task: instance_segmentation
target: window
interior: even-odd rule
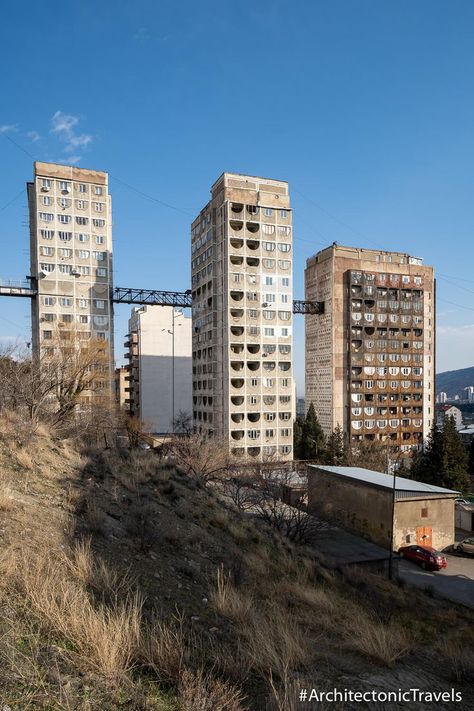
[[[40,232],[42,238],[45,239],[51,240],[54,236],[54,232],[53,230],[49,230],[41,229]]]
[[[90,275],[91,271],[89,266],[79,265],[75,267],[75,270],[81,275],[86,276]]]
[[[40,269],[44,272],[50,273],[54,271],[55,267],[55,265],[54,264],[46,263],[41,263],[40,265]]]
[[[283,387],[288,387],[290,382],[288,378],[281,378],[280,380],[282,388]]]
[[[106,277],[107,275],[107,269],[103,267],[99,267],[98,269],[97,267],[96,273],[98,277]]]
[[[270,328],[266,327],[264,329],[264,335],[267,336],[271,337],[275,335],[274,332],[274,328]]]
[[[43,205],[48,206],[52,204],[52,198],[49,196],[43,196],[42,200],[43,204]]]
[[[54,306],[56,301],[57,300],[53,297],[48,296],[44,297],[43,298],[43,304],[46,306]]]
[[[95,239],[96,244],[104,244],[105,242],[105,236],[101,235],[97,235],[96,234]]]
[[[102,195],[103,193],[103,188],[99,186],[94,186],[94,194],[97,195]]]
[[[274,251],[275,249],[275,243],[271,242],[264,241],[262,244],[264,250],[269,251]]]
[[[42,179],[41,180],[41,184],[42,188],[49,189],[51,188],[52,181],[50,179],[46,179],[44,178]]]
[[[86,184],[78,184],[77,186],[78,192],[82,193],[86,193],[87,192],[87,188]]]
[[[288,215],[288,211],[285,209],[281,209],[280,212],[280,217],[286,219]]]
[[[267,217],[269,217],[273,215],[273,209],[269,208],[264,208],[264,215]]]
[[[100,340],[106,340],[106,334],[107,333],[98,331],[96,334],[97,339]]]
[[[428,517],[428,508],[422,508],[421,511],[421,517],[426,518]]]
[[[80,216],[76,216],[76,224],[81,225],[83,226],[88,224],[88,218]]]
[[[269,429],[265,430],[265,437],[268,438],[273,438],[274,436],[275,430],[273,429]]]
[[[273,320],[275,316],[275,312],[270,310],[263,310],[262,313],[264,319],[267,320]]]
[[[269,293],[265,294],[264,302],[271,303],[275,303],[276,299],[276,295],[274,294]]]
[[[84,233],[78,233],[76,236],[79,242],[80,242],[84,243],[89,241],[89,235]]]
[[[290,234],[290,227],[286,226],[279,226],[278,229],[278,234],[285,236],[291,235]]]
[[[254,440],[259,438],[260,436],[260,430],[248,430],[248,435],[249,439],[253,439]]]
[[[59,231],[58,234],[59,239],[63,241],[70,241],[72,237],[72,233],[69,232]]]
[[[291,264],[291,262],[287,260],[278,260],[278,264],[281,269],[285,270],[290,268]]]
[[[70,190],[70,183],[66,181],[59,181],[59,187],[61,191],[69,192]]]
[[[281,328],[281,336],[283,337],[287,337],[289,334],[289,329],[287,328]]]
[[[85,209],[86,205],[86,202],[83,200],[77,200],[76,203],[77,209]]]
[[[281,428],[280,431],[281,436],[286,437],[288,437],[290,434],[290,429],[288,428]]]
[[[52,222],[54,218],[54,215],[51,213],[39,212],[39,219],[40,219],[47,222]]]
[[[102,300],[94,299],[93,303],[95,308],[100,309],[104,309],[105,307],[105,300]]]
[[[274,385],[274,379],[272,378],[263,378],[263,383],[264,387],[273,387]]]
[[[290,252],[291,248],[291,245],[286,243],[278,243],[278,250],[285,253],[288,252]]]
[[[258,400],[258,397],[254,395],[251,395],[249,398],[250,405],[251,404],[257,404]]]
[[[97,219],[97,218],[92,220],[94,226],[97,227],[104,227],[105,225],[105,220],[103,219]]]
[[[289,287],[290,283],[290,281],[288,277],[282,277],[281,279],[281,283],[283,287]]]
[[[274,234],[275,230],[275,229],[274,225],[264,224],[262,226],[262,230],[264,234]]]
[[[402,283],[404,284],[408,284],[410,281],[410,277],[406,275],[403,275],[402,278]]]
[[[90,258],[90,251],[88,250],[78,250],[78,257],[82,259],[86,259]]]
[[[93,204],[96,212],[103,212],[104,203],[95,202]]]
[[[46,322],[53,322],[55,319],[55,314],[49,313],[45,313],[44,315],[43,313],[42,319]]]
[[[257,318],[258,314],[257,310],[255,309],[250,309],[249,308],[248,313],[249,318]]]
[[[71,314],[64,314],[66,315],[62,315],[61,318],[62,322],[67,323],[71,323],[73,319],[73,315]]]
[[[289,295],[287,294],[281,294],[281,302],[287,304],[289,300]]]
[[[54,248],[50,247],[46,247],[44,246],[40,248],[40,253],[44,256],[53,256],[54,254]]]
[[[68,297],[60,297],[59,300],[60,305],[64,307],[68,307],[71,306],[71,299]]]
[[[59,271],[64,274],[70,274],[72,270],[72,265],[68,264],[59,264],[58,267]]]
[[[86,299],[78,299],[78,304],[79,308],[87,308],[88,306],[88,300]]]
[[[264,267],[269,269],[274,268],[275,264],[275,260],[271,259],[263,259],[263,265]]]
[[[105,252],[103,252],[93,251],[92,254],[93,258],[98,261],[103,261],[105,258]]]
[[[52,339],[52,331],[48,331],[50,330],[46,331],[43,331],[43,338],[46,339]]]
[[[266,412],[264,415],[264,419],[267,421],[274,421],[276,416],[277,415],[273,412]]]
[[[71,221],[71,217],[70,215],[62,214],[58,214],[57,217],[58,221],[63,224],[69,224]]]
[[[258,386],[258,378],[251,378],[250,383],[252,387],[254,387]]]

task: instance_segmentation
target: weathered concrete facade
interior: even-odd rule
[[[239,457],[292,459],[295,400],[292,372],[292,216],[287,182],[230,173],[224,173],[211,188],[212,198],[193,223],[191,235],[193,314],[193,416],[195,428],[214,433],[228,441],[231,453]]]
[[[392,521],[392,509],[394,524],[394,539],[393,546],[395,550],[404,545],[419,543],[442,549],[454,542],[455,533],[454,522],[454,500],[458,493],[441,489],[437,492],[409,491],[409,480],[397,478],[395,504],[393,509],[393,476],[379,475],[386,478],[386,485],[375,484],[333,471],[315,466],[308,466],[308,509],[313,515],[335,523],[376,543],[385,547],[390,548]],[[339,467],[338,470],[351,469]]]
[[[353,441],[378,439],[407,450],[419,447],[428,434],[434,416],[435,328],[434,281],[432,267],[422,266],[422,260],[403,253],[344,247],[335,244],[307,260],[305,275],[305,300],[325,303],[324,315],[306,315],[306,408],[313,403],[324,431],[328,436],[338,424],[348,433]]]

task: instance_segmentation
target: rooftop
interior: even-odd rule
[[[394,476],[358,467],[329,466],[309,465],[310,468],[318,469],[329,473],[363,482],[371,486],[392,490]],[[395,476],[395,487],[396,491],[404,494],[411,493],[415,495],[424,494],[459,495],[458,491],[451,490],[426,483]]]

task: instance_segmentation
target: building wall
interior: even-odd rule
[[[401,253],[359,249],[333,245],[307,260],[305,275],[305,300],[325,302],[324,315],[306,315],[306,409],[312,401],[324,431],[328,436],[339,423],[355,442],[362,438],[377,439],[409,449],[419,447],[428,434],[434,414],[434,281],[432,268],[423,266],[420,260]],[[402,368],[409,368],[409,374],[402,377]]]
[[[115,400],[118,405],[120,409],[125,409],[126,405],[128,382],[128,369],[123,366],[115,369],[114,390]]]
[[[374,542],[389,548],[392,523],[392,491],[375,487],[310,467],[308,471],[308,511],[314,515],[336,523],[346,529],[368,538]],[[394,521],[394,549],[396,550],[403,545],[416,543],[416,527],[432,526],[432,546],[442,549],[454,542],[454,498],[412,498],[398,499],[395,504]],[[424,509],[427,516],[421,515]]]
[[[228,441],[231,452],[236,456],[262,458],[273,455],[285,460],[292,457],[292,428],[295,410],[292,364],[292,218],[287,182],[229,173],[224,173],[211,188],[212,198],[192,224],[193,361],[193,417],[196,428],[214,433]]]
[[[151,432],[162,433],[173,431],[173,381],[174,383],[174,418],[182,411],[192,416],[192,345],[191,318],[174,308],[174,359],[173,354],[173,308],[160,306],[144,306],[134,310],[129,321],[130,395],[132,402],[132,414],[140,417]]]
[[[113,357],[113,308],[110,296],[113,286],[111,197],[108,192],[108,174],[102,172],[48,163],[34,162],[34,181],[27,184],[30,221],[30,271],[36,281],[38,294],[32,301],[32,338],[33,352],[37,355],[60,333],[75,332],[79,339],[95,338],[106,342],[110,355],[110,371],[103,382],[107,381],[108,391],[111,384]]]

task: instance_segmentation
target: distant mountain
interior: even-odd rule
[[[436,393],[443,392],[447,394],[448,398],[452,398],[458,394],[460,398],[464,398],[467,396],[463,389],[469,386],[474,386],[474,366],[472,367],[440,373],[436,375]]]

